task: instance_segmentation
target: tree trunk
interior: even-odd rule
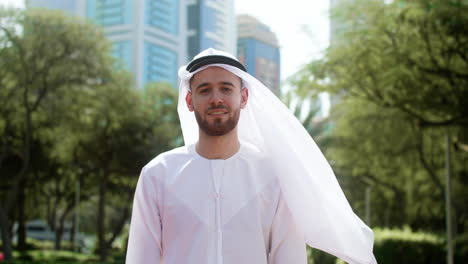
[[[72,218],[72,223],[70,233],[69,241],[71,244],[73,249],[74,247],[75,249],[75,244],[76,228],[76,218],[74,214]]]
[[[12,244],[11,235],[9,231],[10,213],[17,199],[18,195],[19,188],[20,183],[24,181],[24,184],[26,184],[26,175],[30,165],[31,147],[32,123],[31,116],[32,114],[30,110],[27,106],[27,93],[23,98],[26,105],[26,128],[24,132],[23,159],[23,163],[20,170],[14,179],[13,187],[7,195],[6,200],[4,206],[0,205],[0,222],[2,233],[3,249],[6,261],[12,259]]]
[[[105,237],[105,211],[106,197],[107,187],[108,173],[105,169],[103,175],[101,175],[99,185],[99,190],[98,213],[98,217],[97,221],[98,229],[98,233],[99,253],[100,261],[105,261],[107,257],[107,245]]]
[[[61,244],[63,232],[63,228],[62,224],[59,224],[55,231],[55,238],[54,249],[57,250],[61,250]]]
[[[17,244],[19,252],[23,252],[27,250],[26,239],[26,227],[25,206],[25,185],[24,181],[21,181],[19,185],[17,207],[18,213],[18,228],[17,232],[18,240]]]
[[[72,202],[68,204],[63,213],[60,217],[58,225],[54,226],[56,227],[55,234],[55,249],[57,250],[61,250],[61,245],[63,234],[63,233],[65,226],[65,220],[72,209],[74,204]]]
[[[405,223],[407,223],[406,221],[407,217],[406,210],[406,196],[404,192],[402,191],[400,191],[394,190],[395,210],[393,211],[398,212],[399,215],[398,215],[395,220],[397,221],[396,223],[401,226],[402,225]]]
[[[0,168],[2,168],[3,162],[5,159],[7,155],[7,146],[6,139],[4,143],[2,140],[1,144],[2,142],[0,149]],[[9,124],[8,120],[4,120],[6,121],[6,129],[5,127],[4,131],[8,131]]]
[[[5,260],[7,261],[12,259],[12,251],[11,234],[9,228],[9,223],[7,215],[7,213],[0,205],[0,223],[2,242],[2,252],[3,250]]]
[[[111,248],[112,245],[115,240],[120,234],[122,230],[125,225],[126,220],[129,218],[130,214],[130,204],[127,202],[127,204],[123,210],[118,222],[117,223],[114,228],[113,231],[112,236],[107,243],[107,248]],[[130,201],[131,201],[133,194],[133,192],[129,192],[129,196],[126,201]]]

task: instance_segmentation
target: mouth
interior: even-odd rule
[[[207,109],[207,110],[206,114],[210,116],[221,116],[227,114],[229,111],[228,107],[223,105],[219,105],[217,106],[213,106]]]
[[[217,110],[218,111],[213,111],[206,113],[209,115],[214,116],[227,114],[227,111],[223,111]]]

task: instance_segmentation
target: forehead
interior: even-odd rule
[[[194,74],[190,81],[191,84],[194,85],[201,83],[209,83],[230,82],[237,86],[238,85],[240,84],[240,77],[223,68],[213,66],[215,67],[209,67]]]

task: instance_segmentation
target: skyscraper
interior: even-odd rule
[[[345,23],[341,18],[341,20],[332,15],[330,18],[330,42],[329,40],[330,45],[332,45],[336,44],[339,40],[339,36],[345,32],[346,32],[347,28],[349,28],[349,24]],[[331,94],[329,95],[330,105],[331,109],[332,109],[341,102],[341,97],[342,99],[343,94]],[[341,4],[348,1],[354,1],[352,0],[330,0],[330,6],[331,12],[334,12],[334,9],[338,7]]]
[[[64,11],[70,15],[78,15],[78,4],[79,0],[70,0],[66,1],[60,0],[25,0],[27,8],[28,7],[47,8],[52,9],[56,9]]]
[[[71,15],[75,15],[87,18],[102,26],[107,37],[113,44],[113,55],[121,60],[124,66],[134,74],[138,88],[149,82],[167,82],[177,88],[177,74],[178,66],[183,64],[187,61],[186,32],[186,11],[185,0],[54,0],[28,0],[27,7],[38,7],[63,10]]]
[[[210,47],[228,52],[232,54],[236,54],[236,24],[234,10],[234,0],[225,0],[221,1],[217,0],[187,0],[188,30],[187,40],[188,44],[188,57],[190,59],[201,51]]]
[[[248,15],[239,15],[237,18],[238,37],[237,42],[237,53],[240,61],[245,65],[248,72],[259,80],[273,91],[277,96],[280,92],[280,51],[278,41],[275,34],[270,29],[267,25],[263,24],[253,17]]]
[[[341,22],[343,21],[338,21],[334,16],[331,16],[330,21],[330,44],[334,43],[336,40],[337,36],[344,32],[348,26],[346,23]],[[351,0],[330,0],[330,8],[333,13],[333,9],[337,7],[341,3],[348,1],[353,1]]]

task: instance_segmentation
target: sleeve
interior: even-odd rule
[[[147,169],[143,168],[142,172],[138,181],[135,193],[132,212],[132,216],[130,226],[129,237],[126,260],[126,264],[161,264],[161,259],[162,246],[161,241],[161,232],[162,228],[157,201],[157,191],[155,181],[156,180],[148,175]]]
[[[290,211],[285,202],[280,194],[277,210],[272,225],[270,239],[271,239],[270,246],[269,260],[268,263],[275,264],[285,264],[289,263],[300,264],[307,264],[307,260],[306,245],[303,236],[298,231],[295,225]]]

